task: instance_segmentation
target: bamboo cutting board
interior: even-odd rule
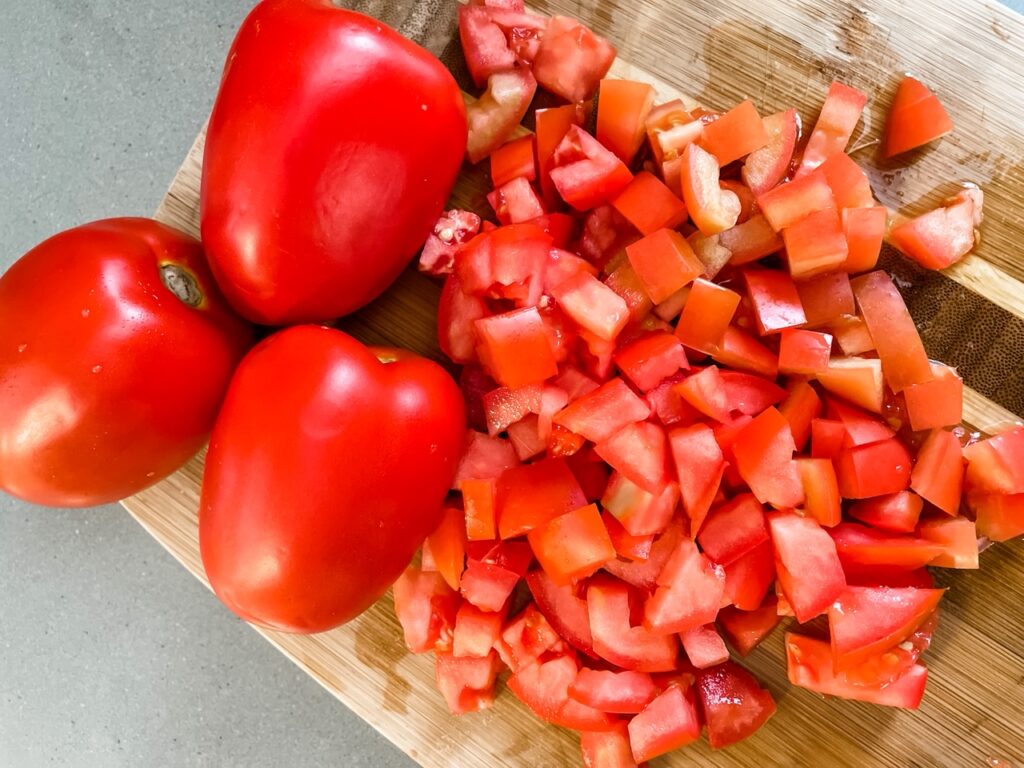
[[[944,275],[927,274],[891,255],[887,258],[933,357],[960,366],[969,388],[964,417],[982,429],[1024,414],[1024,263],[1018,248],[1024,241],[1024,141],[1018,131],[1024,120],[1024,18],[992,3],[863,0],[761,1],[754,7],[738,0],[538,0],[535,10],[576,16],[616,43],[620,56],[612,74],[654,82],[663,98],[685,93],[710,107],[725,107],[751,97],[764,115],[793,105],[812,123],[829,81],[838,78],[869,93],[869,108],[851,146],[862,146],[855,156],[870,167],[875,194],[888,206],[912,214],[939,202],[961,181],[977,182],[986,192],[986,219],[978,251]],[[714,753],[702,742],[653,764],[683,766],[1024,766],[1024,545],[1019,541],[985,551],[980,572],[943,572],[939,580],[950,589],[933,647],[925,657],[932,673],[921,711],[912,713],[822,698],[786,684],[781,630],[745,661],[778,697],[779,713],[754,737],[734,748]],[[352,709],[422,765],[440,768],[556,767],[580,765],[577,741],[571,733],[543,725],[505,692],[491,711],[458,718],[450,716],[433,685],[433,658],[407,654],[387,596],[362,617],[335,631],[307,638],[263,631],[267,638]],[[955,134],[914,155],[912,164],[878,162],[874,145],[900,72],[911,70],[937,90],[958,125]],[[365,342],[399,345],[439,359],[433,326],[438,287],[410,270],[382,299],[339,325]],[[196,512],[203,460],[199,457],[174,476],[124,503],[131,513],[201,581]],[[449,0],[364,0],[353,5],[392,24],[440,55],[465,84],[453,31],[454,4]],[[198,191],[203,141],[199,136],[156,216],[162,220],[198,235]],[[486,172],[465,170],[452,203],[485,211]]]

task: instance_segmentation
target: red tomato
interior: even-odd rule
[[[963,382],[955,369],[940,363],[930,364],[935,379],[907,387],[903,392],[907,414],[911,428],[917,431],[945,427],[952,427],[961,423],[963,416]]]
[[[798,506],[804,499],[803,489],[793,458],[796,448],[788,422],[773,406],[765,410],[738,434],[733,449],[737,469],[759,501],[781,508],[792,508]]]
[[[1014,494],[1024,493],[1024,427],[1016,426],[1005,432],[967,446],[963,452],[968,464],[965,481],[970,489],[991,493]]]
[[[467,108],[466,115],[468,130],[466,156],[471,163],[477,163],[507,141],[526,113],[536,91],[537,82],[529,70],[520,68],[496,73],[490,76],[485,93],[474,103]]]
[[[605,712],[623,714],[634,714],[639,712],[656,696],[659,690],[648,673],[627,670],[618,672],[609,670],[597,670],[584,668],[579,670],[576,678],[569,688],[569,696],[586,705]]]
[[[732,320],[741,299],[738,293],[699,277],[694,281],[676,329],[676,334],[687,347],[703,352],[708,353],[717,348]]]
[[[806,318],[796,286],[791,277],[782,271],[774,270],[749,268],[742,271],[747,290],[747,296],[751,305],[759,334],[763,336],[783,329],[805,325]]]
[[[625,249],[629,261],[637,275],[645,292],[655,304],[660,304],[703,273],[703,266],[684,237],[672,229],[662,228],[648,235]]]
[[[252,341],[252,329],[233,315],[217,289],[198,241],[149,219],[111,219],[81,226],[51,237],[24,255],[0,278],[0,489],[36,504],[82,507],[112,502],[131,495],[173,473],[201,448],[211,429],[234,368]]]
[[[591,575],[607,562],[617,556],[596,504],[591,504],[561,515],[529,532],[528,539],[540,565],[556,584],[567,585]]]
[[[930,563],[943,552],[943,546],[922,538],[880,531],[853,523],[845,522],[828,531],[835,543],[836,550],[844,568],[868,566],[890,566],[910,570],[919,568]]]
[[[798,179],[777,186],[759,195],[757,202],[767,220],[776,231],[780,232],[813,213],[834,208],[833,195],[824,173],[819,171],[809,173]]]
[[[960,441],[955,435],[944,430],[936,429],[931,432],[919,450],[911,476],[910,486],[920,497],[934,505],[953,517],[959,513],[965,465]]]
[[[928,564],[935,567],[965,569],[979,569],[978,530],[975,522],[963,517],[939,517],[921,522],[917,529],[917,535],[926,540],[942,546],[942,552]]]
[[[924,145],[947,134],[953,130],[953,123],[937,97],[923,83],[908,74],[900,83],[889,112],[886,124],[884,149],[886,157],[892,157],[896,155]]]
[[[568,696],[568,689],[576,677],[578,669],[576,661],[570,656],[557,656],[549,660],[524,666],[508,679],[508,688],[540,718],[555,725],[584,730],[607,730],[616,722],[610,715],[582,704]]]
[[[405,644],[413,653],[421,653],[431,650],[450,650],[458,607],[458,595],[448,585],[439,573],[424,571],[410,565],[396,580],[393,587],[395,613],[402,627]]]
[[[645,604],[644,625],[656,633],[682,633],[699,626],[713,622],[721,605],[724,592],[724,570],[699,551],[693,541],[684,537],[677,545],[657,580],[658,587]]]
[[[728,661],[720,665],[698,673],[696,686],[707,727],[709,745],[716,749],[731,745],[748,737],[763,725],[777,710],[772,694],[760,686],[751,673],[734,663]]]
[[[481,225],[481,218],[476,214],[469,211],[454,209],[445,212],[438,220],[423,246],[418,263],[419,271],[436,276],[449,275],[453,270],[455,254],[461,245],[469,240],[479,232]]]
[[[753,262],[782,250],[785,242],[772,227],[762,213],[756,213],[743,222],[720,233],[717,242],[729,253],[728,262],[735,266]]]
[[[670,447],[679,482],[683,507],[690,520],[691,535],[697,535],[718,491],[725,468],[724,456],[712,430],[706,424],[696,424],[674,430],[669,435]]]
[[[730,603],[740,610],[753,611],[762,605],[769,588],[775,580],[776,574],[773,544],[768,540],[724,568],[726,576],[725,594]]]
[[[626,722],[615,723],[611,730],[603,732],[591,731],[585,731],[580,733],[582,755],[584,768],[639,768],[632,754]]]
[[[820,169],[832,191],[836,208],[841,209],[866,207],[871,208],[875,206],[875,202],[868,178],[863,169],[848,155],[843,152],[838,152],[830,157],[821,164]]]
[[[728,565],[768,540],[769,536],[763,506],[750,494],[742,494],[715,508],[702,527],[696,538],[703,552],[714,562],[723,565]]]
[[[771,115],[763,119],[764,128],[769,137],[768,144],[747,156],[742,172],[742,178],[756,197],[778,185],[788,173],[796,143],[800,133],[800,118],[796,108]]]
[[[741,210],[740,200],[735,193],[721,188],[719,182],[719,164],[715,157],[697,145],[691,144],[684,150],[681,172],[683,198],[692,221],[704,235],[714,235],[735,226]]]
[[[684,746],[699,738],[701,731],[700,715],[692,688],[685,689],[675,684],[670,686],[629,721],[628,730],[634,759],[640,763]]]
[[[526,581],[532,595],[539,609],[545,616],[561,638],[574,647],[590,656],[594,656],[593,639],[591,632],[587,600],[576,596],[574,589],[569,586],[559,586],[542,570],[535,570],[527,574]]]
[[[745,656],[766,638],[781,621],[777,608],[777,599],[771,595],[760,605],[751,610],[742,610],[731,605],[721,610],[717,621],[730,643],[743,656]]]
[[[976,188],[969,188],[947,201],[943,206],[897,225],[889,232],[889,240],[893,246],[928,269],[943,269],[957,262],[973,249],[977,241],[976,230],[982,220],[983,192]]]
[[[680,639],[685,653],[691,665],[697,669],[706,669],[722,663],[729,659],[729,651],[714,624],[709,624],[692,628],[680,634]]]
[[[779,369],[781,373],[811,375],[820,374],[828,370],[833,337],[829,334],[791,328],[782,329],[780,337],[779,360]]]
[[[523,12],[523,8],[501,8],[470,3],[459,7],[458,24],[461,44],[467,66],[476,85],[480,88],[493,74],[514,68],[518,60],[531,60],[530,50],[537,45],[546,25],[544,17]]]
[[[426,239],[449,197],[465,151],[465,106],[455,79],[434,56],[371,17],[338,8],[328,0],[263,0],[248,16],[234,41],[207,130],[201,192],[202,239],[216,277],[230,303],[246,317],[268,325],[327,320],[352,312],[375,298],[392,283]],[[337,61],[358,62],[358,66],[337,67]],[[337,114],[350,116],[339,124]]]
[[[838,82],[833,82],[830,86],[820,114],[806,146],[796,176],[800,176],[815,169],[834,154],[844,152],[858,123],[867,100],[866,95],[855,89]]]
[[[769,526],[775,551],[779,583],[798,620],[803,623],[826,611],[844,589],[846,584],[836,545],[828,533],[813,519],[800,517],[792,513],[775,513],[769,516]]]
[[[912,461],[908,450],[900,440],[892,438],[866,445],[844,448],[835,461],[837,477],[841,494],[848,499],[862,499],[894,493],[907,489],[910,485]]]
[[[706,124],[699,142],[704,150],[715,156],[720,166],[724,166],[767,146],[772,139],[754,105],[750,100],[742,102],[713,121]]]
[[[645,122],[653,106],[654,90],[651,84],[617,79],[604,79],[600,82],[596,131],[598,141],[613,152],[626,164],[631,162],[642,144],[645,136]]]
[[[841,216],[843,231],[847,241],[848,254],[845,260],[835,268],[854,274],[874,269],[877,265],[887,228],[888,212],[881,206],[843,209]]]
[[[261,625],[294,632],[320,632],[349,620],[371,605],[403,570],[426,535],[437,527],[445,494],[452,482],[465,441],[464,405],[457,386],[440,366],[407,353],[368,349],[340,331],[304,325],[276,333],[256,347],[239,366],[214,429],[207,458],[200,504],[200,547],[205,571],[216,594],[241,617]],[[370,443],[382,449],[368,452]]]
[[[612,205],[632,224],[644,235],[649,235],[663,228],[674,229],[687,220],[687,213],[685,205],[668,187],[652,174],[642,171],[636,174],[628,186],[612,201]]]
[[[842,222],[837,211],[831,207],[809,214],[784,229],[782,233],[790,274],[795,278],[803,279],[826,273],[843,265],[849,259],[849,246]]]
[[[494,684],[500,669],[500,664],[497,654],[492,651],[482,658],[468,657],[459,657],[446,652],[436,652],[435,676],[436,682],[452,714],[461,714],[477,711],[490,707],[494,699]]]
[[[595,652],[602,658],[625,669],[648,672],[667,672],[675,669],[678,652],[678,642],[674,634],[657,634],[641,626],[632,626],[630,621],[629,592],[627,585],[615,580],[594,577],[587,588],[587,602]]]
[[[554,16],[549,19],[533,64],[533,69],[538,81],[545,89],[571,102],[581,102],[591,97],[598,88],[600,81],[607,73],[616,55],[616,50],[610,43],[574,19],[562,16]]]
[[[551,180],[563,200],[577,210],[588,210],[617,197],[632,181],[633,175],[618,158],[578,125],[570,125],[564,137],[554,150],[550,175]]]
[[[914,531],[923,508],[923,499],[910,491],[901,491],[894,493],[862,500],[850,505],[847,511],[850,516],[873,527],[883,530],[907,533]]]

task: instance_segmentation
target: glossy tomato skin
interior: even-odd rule
[[[207,458],[200,505],[200,548],[208,580],[222,601],[244,619],[270,628],[305,633],[324,631],[353,618],[378,599],[407,566],[415,550],[440,523],[444,496],[453,479],[465,440],[465,411],[458,386],[439,365],[409,353],[369,349],[340,331],[318,326],[296,326],[271,336],[255,347],[239,366],[214,429]]]
[[[252,328],[232,313],[217,288],[198,242],[185,234],[147,218],[101,220],[62,232],[30,250],[0,278],[0,489],[31,502],[50,506],[83,507],[118,501],[173,473],[199,450],[209,434],[235,365],[252,343]],[[163,281],[172,278],[184,302]]]
[[[330,320],[364,306],[389,286],[427,238],[453,186],[466,146],[465,107],[455,80],[434,56],[374,19],[338,8],[328,0],[264,0],[247,16],[231,48],[207,132],[201,192],[201,231],[215,274],[231,304],[243,315],[262,324],[278,325]]]

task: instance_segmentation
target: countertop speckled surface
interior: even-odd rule
[[[15,768],[42,766],[345,766],[349,768],[407,768],[414,764],[226,610],[118,506],[73,512],[36,509],[0,494],[0,767]],[[78,0],[4,4],[0,36],[0,272],[45,236],[78,223],[115,214],[148,215],[154,210],[211,105],[224,52],[252,0]],[[1024,13],[1023,0],[1006,3]]]

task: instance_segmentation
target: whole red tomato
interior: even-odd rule
[[[457,385],[439,365],[409,353],[367,348],[343,332],[319,326],[296,326],[273,335],[254,348],[238,367],[213,432],[205,468],[200,506],[200,548],[207,577],[219,598],[243,619],[276,629],[298,632],[324,631],[353,618],[379,598],[407,565],[415,551],[440,522],[442,502],[454,476],[465,438],[464,405]]]
[[[252,328],[231,312],[218,291],[197,241],[151,219],[102,220],[60,233],[29,251],[0,278],[0,488],[27,501],[53,506],[89,506],[122,499],[169,475],[196,453],[207,438],[235,365],[253,341]]]
[[[336,7],[330,0],[264,0],[247,16],[231,48],[207,132],[201,192],[202,238],[217,278],[230,302],[242,315],[262,324],[279,325],[330,320],[358,309],[386,290],[422,245],[450,195],[467,144],[464,102],[454,79],[433,55],[372,18]]]

